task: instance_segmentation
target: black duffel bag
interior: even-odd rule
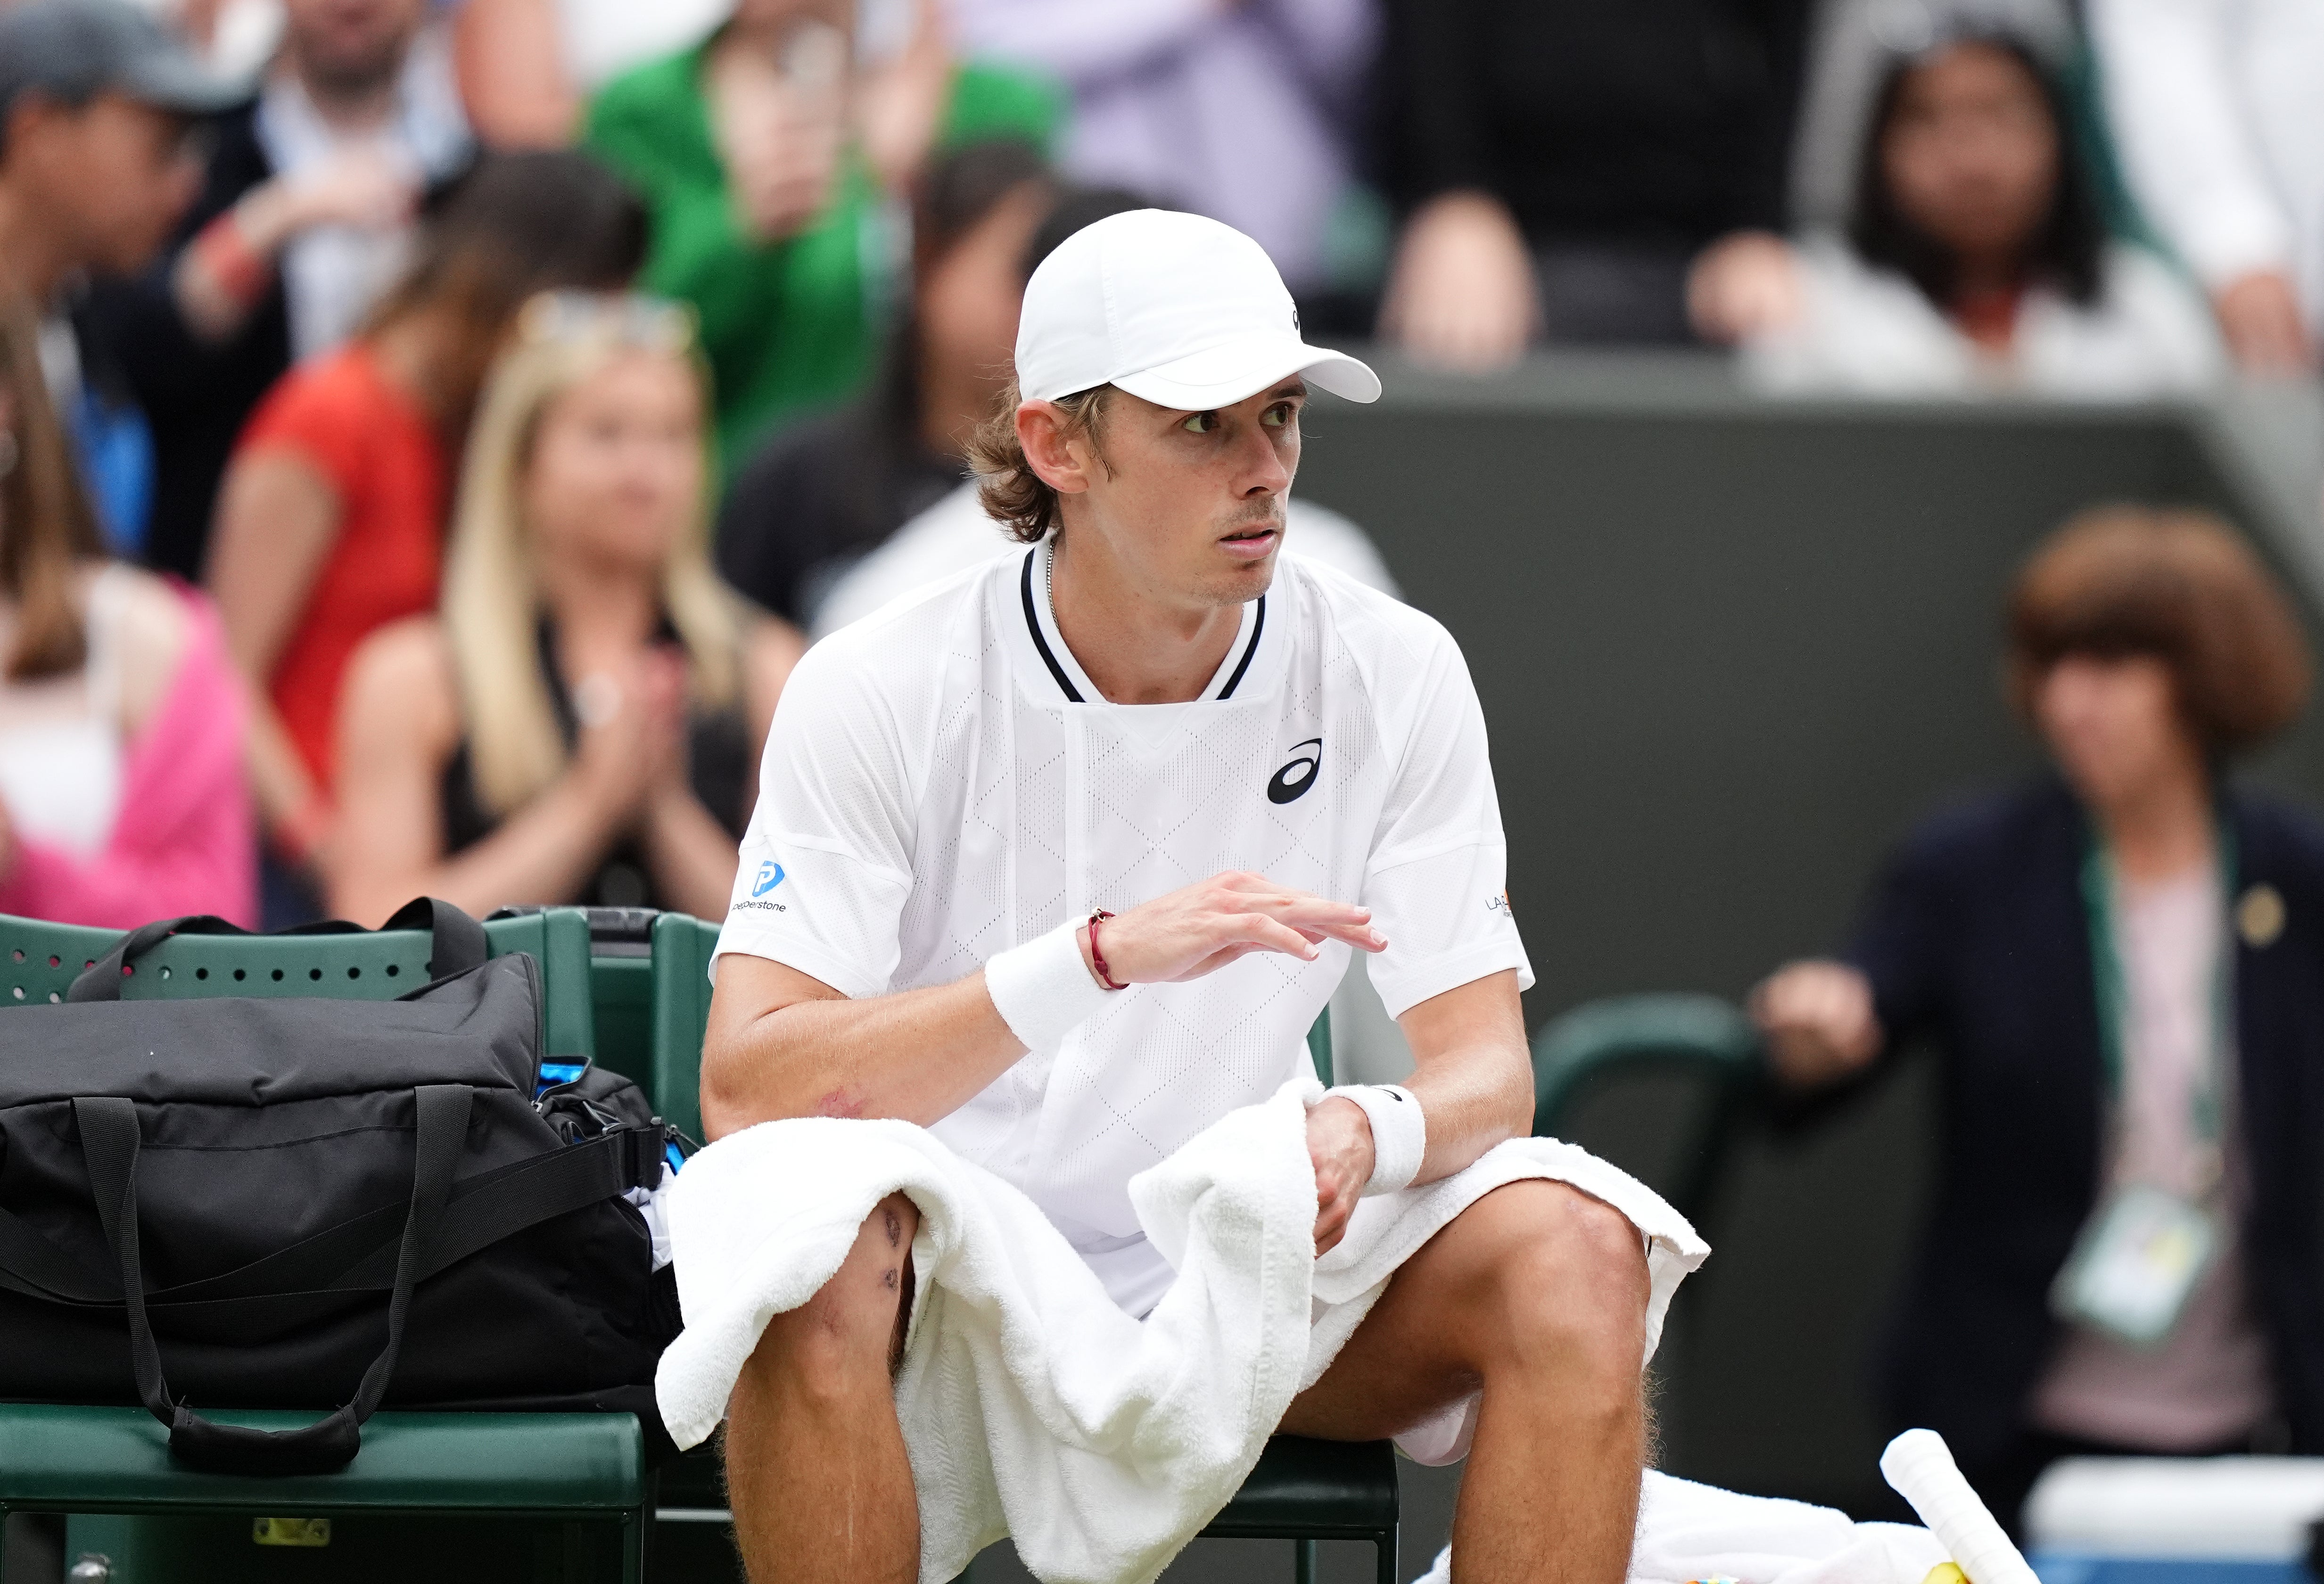
[[[625,1409],[650,1416],[652,1368],[678,1325],[673,1286],[652,1272],[649,1231],[627,1192],[661,1180],[666,1129],[633,1122],[642,1105],[537,1106],[545,1019],[539,965],[525,953],[488,961],[483,927],[447,904],[417,903],[390,923],[432,927],[434,981],[393,1001],[286,999],[119,999],[124,969],[173,931],[240,932],[215,919],[175,920],[139,929],[74,981],[67,1003],[0,1014],[0,1400],[143,1404],[170,1427],[172,1453],[203,1469],[262,1474],[325,1471],[355,1455],[362,1423],[375,1408]],[[188,1405],[337,1409],[305,1428],[274,1433],[208,1422]]]

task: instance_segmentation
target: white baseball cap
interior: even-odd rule
[[[1144,208],[1115,214],[1074,233],[1037,267],[1026,289],[1014,355],[1020,392],[1025,400],[1052,400],[1109,383],[1165,408],[1200,411],[1232,405],[1296,373],[1335,394],[1364,403],[1378,399],[1381,386],[1376,373],[1358,359],[1304,342],[1292,298],[1259,244],[1226,225],[1192,214]]]

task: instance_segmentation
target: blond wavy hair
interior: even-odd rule
[[[533,539],[521,510],[521,486],[543,413],[555,400],[625,354],[656,350],[684,358],[703,397],[706,480],[709,476],[708,378],[687,323],[683,335],[640,333],[652,312],[678,310],[633,299],[603,299],[601,309],[576,308],[573,298],[536,298],[520,317],[517,340],[496,362],[485,383],[467,446],[452,527],[440,610],[468,732],[475,791],[487,810],[504,816],[546,789],[565,770],[568,757],[537,650],[540,603]],[[731,706],[740,695],[744,613],[740,599],[716,576],[710,558],[709,490],[706,489],[662,568],[662,603],[688,657],[692,696],[713,709]]]

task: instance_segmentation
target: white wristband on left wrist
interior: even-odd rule
[[[1323,1097],[1347,1099],[1364,1110],[1370,1122],[1375,1154],[1374,1172],[1362,1191],[1363,1198],[1410,1187],[1422,1166],[1426,1145],[1425,1120],[1417,1099],[1401,1084],[1334,1086]]]

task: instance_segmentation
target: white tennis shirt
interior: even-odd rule
[[[764,752],[761,787],[718,949],[777,960],[854,999],[954,981],[998,954],[1100,907],[1118,912],[1229,870],[1371,908],[1388,945],[1370,973],[1390,1014],[1503,969],[1533,979],[1505,894],[1505,845],[1480,709],[1458,646],[1434,619],[1287,552],[1199,700],[1135,707],[1107,703],[1056,631],[1038,548],[935,584],[830,636],[810,649],[787,683]],[[1126,1184],[1229,1110],[1266,1099],[1307,1060],[1304,1038],[1343,973],[1351,948],[1327,941],[1315,962],[1257,953],[1199,980],[1120,991],[1048,1056],[1028,1054],[931,1131],[1029,1194],[1133,1314],[1151,1308],[1173,1274],[1139,1229]]]

